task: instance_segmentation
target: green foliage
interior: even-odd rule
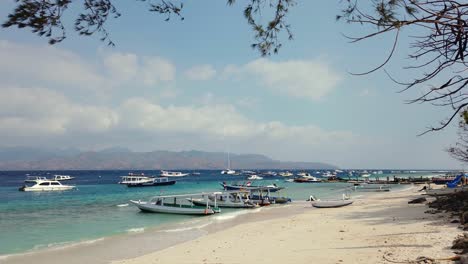
[[[286,16],[291,8],[296,3],[292,0],[248,0],[244,12],[244,16],[254,32],[256,42],[250,45],[263,56],[278,52],[282,45],[278,36],[281,32],[285,32],[290,40],[293,36],[290,29],[290,25],[286,23]],[[66,31],[62,22],[62,18],[72,2],[71,0],[16,0],[17,4],[16,7],[8,17],[7,21],[2,24],[4,28],[15,26],[19,28],[30,28],[32,32],[44,37],[48,38],[50,44],[55,44],[62,41],[66,38]],[[115,0],[83,0],[82,7],[82,12],[78,14],[74,24],[74,30],[83,36],[90,36],[98,34],[101,41],[105,41],[110,45],[114,45],[110,38],[109,34],[105,27],[106,23],[109,18],[117,18],[121,15],[114,5]],[[184,20],[182,12],[184,6],[181,0],[134,0],[134,1],[148,4],[148,11],[165,16],[165,21],[169,21],[172,15]],[[272,18],[267,23],[263,24],[258,22],[261,15],[260,11],[267,9],[272,11]],[[236,0],[227,0],[227,5],[234,5]]]

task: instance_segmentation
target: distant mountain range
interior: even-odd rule
[[[226,154],[221,152],[185,151],[178,152],[168,151],[134,152],[124,148],[112,148],[99,151],[88,151],[84,152],[74,149],[44,149],[21,147],[8,147],[4,148],[0,148],[0,170],[110,170],[114,169],[119,170],[139,170],[184,169],[188,170],[205,169],[225,169],[226,163]],[[232,169],[334,169],[339,168],[333,165],[319,162],[291,162],[274,160],[264,155],[250,154],[231,154],[230,157]]]

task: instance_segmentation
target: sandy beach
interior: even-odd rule
[[[383,257],[384,255],[395,261],[415,259],[419,256],[438,257],[448,257],[454,255],[449,248],[453,240],[461,231],[456,224],[451,224],[448,216],[441,214],[426,214],[428,207],[423,204],[407,204],[408,200],[421,194],[417,192],[418,186],[402,191],[375,194],[365,198],[356,198],[354,204],[348,207],[332,209],[313,209],[308,202],[299,201],[285,207],[275,207],[265,208],[254,213],[246,213],[225,221],[218,221],[208,218],[200,219],[201,227],[189,231],[169,232],[145,232],[141,234],[125,235],[92,243],[58,249],[53,249],[5,258],[0,263],[63,263],[66,258],[68,263],[104,263],[125,264],[174,263],[365,263],[388,263]]]
[[[334,209],[315,209],[306,204],[296,205],[306,207],[302,213],[290,217],[243,224],[159,251],[136,258],[115,262],[121,264],[178,263],[322,263],[389,263],[383,258],[383,254],[396,261],[415,259],[419,256],[442,257],[452,256],[449,246],[457,234],[461,233],[456,224],[449,224],[447,216],[426,214],[427,206],[421,204],[411,205],[407,203],[410,198],[419,195],[413,187],[412,189],[400,192],[380,194],[364,200],[357,200],[352,206]]]

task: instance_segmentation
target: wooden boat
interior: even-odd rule
[[[196,197],[203,196],[207,197],[208,193],[201,193],[199,194],[192,194],[174,195],[158,196],[154,197],[148,201],[142,201],[130,200],[130,203],[138,207],[141,211],[155,213],[181,214],[188,215],[209,215],[221,212],[220,211],[216,204],[213,207],[209,205],[208,198],[203,206],[195,205],[187,199],[194,199],[191,197]]]
[[[249,196],[252,201],[257,201],[261,203],[261,204],[266,202],[267,200],[269,203],[276,204],[284,204],[292,201],[291,198],[277,195],[278,196],[272,196],[268,188],[258,188],[260,189],[252,190],[250,195],[251,196]]]
[[[225,192],[217,192],[208,195],[208,204],[211,206],[223,207],[228,208],[254,208],[258,206],[250,200],[248,196],[249,192],[241,191],[233,191],[229,192],[227,191]],[[201,197],[203,198],[189,199],[193,204],[198,205],[206,205],[205,197]]]
[[[330,200],[322,200],[318,199],[313,196],[310,196],[311,205],[314,207],[319,208],[334,208],[341,207],[349,205],[353,203],[353,200],[349,199],[344,193],[342,199]]]
[[[175,179],[170,181],[168,177],[151,177],[140,175],[130,174],[127,176],[121,176],[122,180],[118,183],[120,184],[124,184],[128,186],[129,187],[138,187],[157,186],[163,186],[172,185],[176,183]]]
[[[275,184],[275,183],[268,185],[264,186],[252,185],[251,184],[250,180],[249,182],[245,183],[227,184],[226,182],[220,183],[224,190],[230,191],[231,190],[250,190],[263,189],[268,188],[270,192],[275,192],[285,188],[284,187],[280,187]]]

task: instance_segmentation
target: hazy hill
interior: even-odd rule
[[[113,148],[95,152],[91,151],[87,152],[82,152],[72,149],[63,150],[55,149],[15,148],[0,148],[0,170],[76,170],[95,169],[99,170],[116,169],[147,169],[151,170],[168,169],[224,169],[226,165],[226,154],[221,152],[185,151],[180,152],[166,151],[140,152],[133,152],[124,148]],[[274,160],[264,155],[250,154],[231,154],[231,167],[234,169],[334,169],[338,167],[325,163],[315,162],[290,162]]]

